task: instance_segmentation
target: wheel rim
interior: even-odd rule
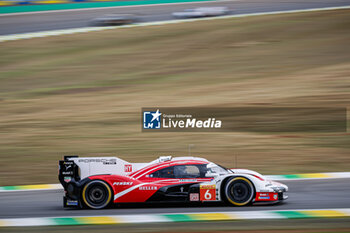
[[[104,201],[106,197],[106,193],[105,192],[102,188],[103,187],[94,187],[90,189],[88,195],[89,195],[89,199],[92,203],[97,204],[99,204]]]
[[[250,196],[250,191],[249,187],[246,183],[240,182],[235,182],[231,187],[230,192],[235,201],[240,202],[244,202],[248,200]]]

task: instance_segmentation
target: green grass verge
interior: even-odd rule
[[[0,14],[18,13],[27,12],[36,12],[43,11],[62,10],[79,9],[98,8],[111,7],[126,6],[149,5],[159,4],[178,3],[193,2],[212,1],[216,0],[137,0],[133,1],[117,1],[109,2],[111,1],[103,2],[87,2],[75,3],[53,4],[24,5],[10,6],[0,6]]]

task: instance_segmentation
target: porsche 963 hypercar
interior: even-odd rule
[[[172,202],[190,202],[194,203],[213,202],[224,202],[228,205],[237,206],[243,206],[258,202],[276,203],[288,198],[287,193],[288,189],[286,185],[273,181],[254,171],[242,169],[228,169],[202,158],[194,157],[178,157],[164,156],[148,163],[131,163],[116,157],[89,157],[65,156],[63,160],[59,161],[59,180],[64,188],[63,207],[72,206],[82,208],[86,207],[94,209],[100,209],[116,203]]]

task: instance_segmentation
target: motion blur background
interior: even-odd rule
[[[141,132],[140,113],[142,107],[331,107],[347,108],[350,100],[350,10],[345,10],[325,11],[211,20],[177,24],[127,28],[69,35],[4,42],[0,44],[0,186],[9,185],[47,183],[57,183],[57,161],[67,154],[77,154],[83,156],[117,156],[131,162],[150,161],[161,155],[186,156],[189,144],[193,144],[192,155],[203,157],[225,166],[251,169],[266,174],[345,171],[349,169],[350,135],[346,132],[312,133],[308,132],[288,133],[223,132],[195,133],[167,132],[147,134]],[[0,30],[6,30],[5,19],[0,17]],[[255,1],[248,1],[247,4],[262,4]],[[24,16],[13,16],[14,21]],[[282,5],[289,1],[279,1]],[[236,155],[238,164],[234,162]]]

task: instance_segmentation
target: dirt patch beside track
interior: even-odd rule
[[[90,156],[105,155],[116,155],[130,161],[149,161],[160,155],[186,156],[188,144],[194,144],[193,155],[204,157],[228,167],[234,167],[234,155],[238,155],[238,166],[272,174],[333,171],[348,170],[350,145],[348,133],[338,134],[314,134],[300,133],[296,135],[245,133],[141,133],[140,116],[141,107],[154,106],[174,107],[185,106],[234,107],[240,106],[349,107],[350,94],[350,17],[349,10],[332,11],[218,20],[169,25],[114,30],[18,41],[3,43],[0,49],[0,170],[0,185],[10,185],[32,183],[57,183],[57,161],[64,154],[77,154]]]

